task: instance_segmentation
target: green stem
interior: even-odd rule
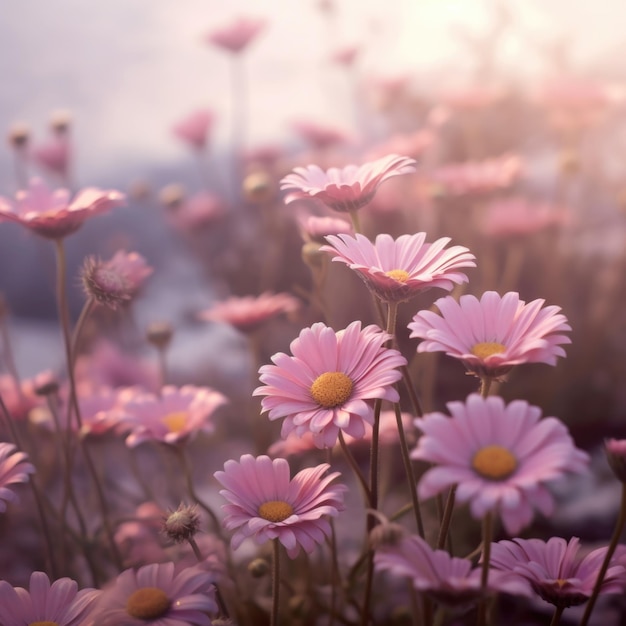
[[[349,213],[352,223],[355,234],[359,234],[362,232],[361,229],[360,219],[358,214],[358,210],[350,210]]]
[[[481,575],[481,580],[482,598],[479,606],[477,626],[485,626],[487,622],[487,613],[488,601],[487,596],[491,546],[493,531],[493,514],[490,510],[486,514],[483,520],[483,553]]]
[[[604,578],[616,549],[626,522],[626,483],[622,483],[622,488],[621,501],[619,513],[610,543],[597,577],[592,593],[586,606],[580,626],[585,626],[588,622],[600,592]]]
[[[371,496],[370,489],[355,459],[346,443],[341,430],[339,430],[338,439],[345,457],[352,469],[362,488],[368,504],[371,502]]]
[[[423,415],[423,411],[420,400],[414,387],[412,383],[408,366],[404,365],[401,368],[404,383],[410,398],[414,413],[415,413],[416,417],[420,417]]]
[[[278,538],[273,539],[273,565],[272,588],[272,603],[271,618],[270,622],[271,626],[278,626],[279,622],[279,604],[280,574],[280,546]]]

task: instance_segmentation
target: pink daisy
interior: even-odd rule
[[[321,244],[325,243],[325,237],[329,235],[346,234],[353,234],[353,228],[351,224],[344,219],[326,216],[301,215],[298,220],[300,233],[303,239],[308,242],[315,242]]]
[[[32,151],[32,155],[35,161],[45,170],[63,178],[67,178],[69,172],[72,154],[72,147],[69,140],[66,136],[61,135],[53,138],[46,143],[36,146]]]
[[[19,223],[41,236],[52,239],[62,238],[78,230],[85,220],[92,216],[106,212],[113,208],[124,204],[124,195],[116,191],[104,191],[94,188],[88,188],[81,191],[74,200],[70,202],[70,192],[64,188],[51,192],[42,180],[33,177],[29,189],[20,191],[16,195],[16,200],[14,205],[0,197],[0,221],[7,220]]]
[[[450,296],[439,299],[435,303],[442,315],[429,311],[419,311],[408,326],[411,331],[410,337],[424,339],[417,347],[418,352],[443,352],[462,361],[469,370],[479,376],[502,377],[514,366],[524,363],[544,363],[555,366],[557,357],[564,357],[565,353],[561,345],[571,343],[571,339],[562,333],[572,330],[558,306],[543,306],[546,300],[540,299],[527,303],[520,299],[518,292],[509,292],[502,296],[495,292],[489,291],[483,294],[479,301],[474,295],[463,295],[458,302]]]
[[[202,150],[206,147],[207,137],[214,120],[214,116],[212,112],[207,109],[200,109],[190,114],[173,126],[172,130],[176,137],[196,150]]]
[[[230,324],[238,330],[245,333],[254,331],[267,321],[282,314],[290,314],[300,309],[300,300],[286,293],[275,294],[266,292],[258,296],[234,297],[229,298],[198,314],[198,318],[204,321],[224,322]]]
[[[0,623],[7,626],[25,626],[29,625],[82,626],[87,623],[92,623],[87,620],[101,592],[94,589],[83,589],[79,591],[77,583],[69,578],[62,578],[50,584],[48,576],[42,572],[32,572],[28,590],[20,587],[14,588],[5,581],[0,581]]]
[[[329,485],[340,474],[336,472],[323,476],[331,466],[324,464],[302,470],[291,479],[289,465],[285,459],[271,459],[267,456],[242,455],[239,462],[230,460],[225,463],[224,471],[215,472],[214,477],[226,488],[219,492],[229,503],[222,507],[226,514],[223,524],[227,530],[237,529],[232,538],[232,545],[236,550],[246,538],[251,537],[259,544],[272,539],[278,539],[286,548],[290,558],[296,558],[301,546],[309,554],[330,535],[330,525],[325,516],[337,516],[343,509],[343,494],[347,488],[342,484]]]
[[[261,31],[265,29],[266,25],[266,21],[262,19],[240,17],[231,23],[210,32],[206,35],[206,41],[218,47],[235,54],[242,52]]]
[[[410,578],[415,589],[431,596],[438,602],[450,606],[471,604],[481,599],[484,595],[481,583],[481,568],[473,566],[469,559],[453,557],[445,550],[434,550],[420,536],[406,536],[395,543],[382,545],[375,552],[374,561],[376,569],[380,571],[387,571],[395,575]],[[487,594],[491,595],[501,592],[516,595],[529,595],[528,587],[516,577],[491,570],[488,580]]]
[[[179,388],[170,385],[163,387],[159,396],[148,393],[135,394],[121,405],[124,414],[123,421],[132,430],[126,440],[126,446],[134,447],[146,441],[155,440],[171,445],[186,442],[200,432],[213,433],[214,427],[211,418],[216,409],[228,401],[221,393],[206,387],[198,387],[187,385]]]
[[[516,400],[507,405],[498,395],[484,398],[477,394],[471,394],[464,403],[452,402],[447,405],[452,417],[439,413],[432,413],[414,422],[423,433],[410,457],[434,463],[435,467],[427,470],[420,481],[418,491],[421,498],[428,498],[458,484],[456,495],[458,502],[469,502],[472,515],[479,519],[492,510],[500,514],[508,534],[515,534],[531,522],[534,508],[549,516],[555,503],[545,483],[561,477],[568,472],[582,472],[587,468],[588,455],[575,447],[567,429],[561,421],[553,417],[541,418],[541,410],[521,400]]]
[[[301,435],[308,431],[312,432],[318,447],[330,447],[335,444],[340,430],[356,438],[362,438],[366,432],[365,423],[373,424],[374,415],[373,401],[378,398],[396,402],[400,397],[392,385],[402,377],[396,367],[406,365],[406,360],[398,351],[383,347],[390,336],[372,324],[362,329],[360,321],[355,321],[345,329],[337,332],[320,322],[302,330],[299,336],[290,345],[292,356],[279,352],[272,357],[273,364],[260,367],[260,381],[264,384],[253,391],[253,395],[265,396],[262,400],[262,410],[267,411],[270,420],[284,418],[281,435],[284,439],[291,432]]]
[[[135,296],[142,286],[146,278],[152,274],[153,268],[149,266],[141,255],[135,252],[127,253],[121,249],[110,259],[104,262],[90,256],[86,259],[81,272],[81,277],[86,294],[100,304],[116,309],[122,304],[128,302]]]
[[[386,180],[394,176],[415,172],[416,162],[412,159],[393,154],[360,166],[349,165],[341,169],[333,167],[326,171],[315,165],[295,168],[293,172],[281,180],[281,190],[294,190],[285,197],[286,204],[298,199],[316,198],[334,210],[342,212],[348,212],[357,210],[368,204],[374,196],[378,187]]]
[[[321,250],[337,254],[332,260],[345,263],[363,279],[371,291],[381,300],[396,302],[407,300],[428,288],[437,287],[450,291],[455,285],[468,281],[467,276],[457,270],[467,267],[475,267],[475,257],[464,246],[454,246],[445,250],[446,245],[450,242],[450,238],[441,238],[430,244],[425,244],[426,232],[410,235],[402,235],[394,240],[389,234],[379,234],[373,244],[367,237],[357,234],[353,237],[346,235],[329,236],[325,238],[331,245],[322,247]]]
[[[292,125],[295,132],[304,140],[314,148],[320,150],[324,150],[336,145],[344,143],[349,140],[349,136],[345,131],[318,123],[313,121],[303,121],[295,121]]]
[[[118,575],[113,586],[102,593],[95,614],[97,624],[104,626],[210,626],[212,621],[208,614],[217,611],[213,574],[198,566],[185,568],[176,574],[174,563],[166,563],[145,565],[137,570],[129,569]]]
[[[490,565],[496,569],[514,573],[528,581],[535,592],[545,601],[558,607],[565,608],[585,603],[592,593],[598,575],[607,551],[606,547],[596,549],[584,557],[579,556],[580,541],[575,537],[568,541],[559,537],[552,537],[547,542],[537,539],[517,539],[492,543],[491,550]],[[626,586],[626,569],[618,563],[618,557],[614,557],[605,576],[600,590],[601,594],[623,593]]]
[[[17,500],[17,495],[7,486],[19,483],[27,482],[29,474],[35,473],[35,469],[33,465],[27,461],[27,455],[22,452],[16,452],[16,446],[8,443],[0,442],[0,512],[6,511],[6,502],[13,502]]]

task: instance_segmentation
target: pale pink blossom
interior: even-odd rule
[[[49,140],[48,142],[34,147],[30,153],[35,161],[44,169],[64,179],[68,177],[72,153],[71,143],[66,135],[57,135]]]
[[[230,23],[209,32],[205,38],[207,42],[234,54],[240,53],[266,28],[267,24],[264,19],[257,18],[239,17]]]
[[[6,374],[0,375],[0,396],[12,420],[23,420],[27,418],[31,410],[39,406],[44,402],[42,398],[38,397],[35,392],[36,384],[36,379],[23,380],[17,383],[12,375]]]
[[[179,231],[190,233],[195,232],[198,228],[202,228],[217,221],[225,216],[227,212],[226,206],[222,198],[213,193],[205,191],[200,191],[188,197],[184,197],[177,203],[171,206],[167,213],[167,218],[170,224]]]
[[[330,484],[340,475],[337,471],[324,476],[330,467],[327,463],[302,470],[291,479],[288,461],[284,459],[271,459],[265,455],[257,457],[248,454],[242,456],[239,462],[232,460],[225,462],[224,471],[218,471],[214,475],[224,488],[220,493],[229,503],[222,507],[226,515],[223,521],[225,528],[236,531],[231,539],[234,550],[248,537],[260,544],[276,538],[285,547],[290,558],[295,558],[302,547],[309,554],[330,535],[331,528],[327,516],[336,517],[343,508],[343,495],[347,488],[340,484]]]
[[[206,147],[208,136],[214,121],[214,115],[209,109],[199,109],[190,114],[173,126],[172,130],[175,136],[196,150],[202,150]]]
[[[295,168],[293,172],[281,180],[281,189],[290,191],[285,198],[286,203],[301,199],[316,198],[335,211],[346,212],[358,210],[369,203],[382,183],[392,177],[415,172],[416,162],[410,158],[392,154],[361,166],[349,165],[343,168],[331,168],[325,171],[316,165]]]
[[[302,237],[305,241],[324,244],[326,235],[349,234],[353,234],[353,228],[351,224],[344,219],[327,216],[317,216],[301,214],[298,219],[299,230]]]
[[[17,496],[9,486],[20,483],[24,483],[28,481],[29,475],[35,473],[35,467],[27,460],[28,458],[24,452],[17,452],[16,446],[8,443],[0,442],[0,512],[5,512],[7,507],[6,502],[13,502],[17,500]]]
[[[528,303],[520,299],[518,292],[509,292],[502,296],[492,290],[483,294],[479,301],[474,295],[462,295],[458,303],[451,295],[434,302],[441,314],[430,311],[419,311],[408,326],[411,331],[410,337],[424,340],[417,347],[418,352],[443,352],[452,357],[461,360],[470,371],[480,376],[500,377],[506,374],[513,366],[525,363],[544,363],[555,366],[558,357],[564,357],[565,353],[561,345],[571,343],[571,339],[562,333],[572,330],[558,306],[544,306],[546,300],[538,299]]]
[[[394,240],[389,234],[379,234],[374,243],[361,234],[329,236],[325,238],[330,245],[324,246],[320,249],[334,254],[333,261],[343,262],[360,276],[372,292],[383,301],[392,302],[404,301],[427,289],[436,287],[450,291],[455,285],[467,282],[467,276],[458,270],[469,267],[475,267],[475,257],[464,246],[453,246],[447,249],[450,238],[441,238],[430,244],[425,243],[426,233],[419,233],[412,235],[402,235]]]
[[[320,150],[324,150],[336,145],[345,143],[349,140],[349,136],[347,132],[338,128],[311,121],[297,121],[292,123],[292,128],[300,137],[314,148]]]
[[[331,56],[331,61],[338,64],[347,67],[351,67],[355,62],[360,51],[360,46],[356,44],[350,44],[352,45],[347,45],[334,51]]]
[[[74,199],[70,201],[70,192],[66,189],[61,189],[51,192],[41,179],[32,178],[29,189],[18,191],[14,204],[0,197],[0,221],[12,221],[20,224],[41,236],[52,239],[60,239],[76,231],[90,217],[107,212],[113,208],[124,204],[124,195],[116,191],[104,191],[94,188],[87,188],[79,192]]]

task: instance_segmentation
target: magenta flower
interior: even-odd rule
[[[371,201],[380,185],[386,180],[395,176],[414,172],[416,163],[413,159],[393,154],[360,166],[350,165],[341,169],[331,168],[325,172],[317,165],[295,168],[293,172],[281,180],[281,190],[293,190],[285,198],[286,204],[298,199],[316,198],[334,210],[342,212],[348,212],[360,209]]]
[[[62,626],[84,626],[94,605],[101,592],[94,589],[83,589],[79,591],[77,583],[69,578],[62,578],[50,584],[48,576],[42,572],[32,572],[28,590],[20,587],[14,588],[5,581],[0,581],[0,624],[8,626],[24,626],[35,624]]]
[[[241,17],[233,22],[210,32],[206,36],[206,41],[216,46],[234,54],[241,53],[261,31],[265,29],[266,25],[266,20]]]
[[[198,387],[187,385],[179,388],[169,385],[162,388],[159,396],[148,393],[137,393],[124,402],[121,407],[124,413],[123,420],[131,431],[126,440],[126,446],[134,447],[146,441],[154,440],[173,445],[186,442],[201,432],[213,433],[214,427],[211,418],[216,409],[228,401],[221,393],[206,387]]]
[[[401,378],[401,373],[395,368],[406,364],[406,360],[398,351],[383,347],[390,336],[372,324],[362,329],[360,321],[355,321],[343,330],[337,332],[320,322],[303,330],[290,346],[293,357],[279,352],[272,357],[273,364],[260,367],[260,381],[264,384],[253,391],[253,395],[265,396],[262,400],[262,409],[267,412],[270,420],[285,417],[280,435],[285,439],[292,430],[299,436],[310,430],[318,447],[332,447],[336,442],[340,430],[356,438],[362,438],[366,432],[365,423],[373,424],[374,415],[373,401],[378,398],[396,402],[399,398],[393,384]]]
[[[203,150],[206,146],[208,134],[213,124],[214,116],[212,112],[206,109],[201,109],[193,112],[173,126],[172,130],[176,137],[187,144],[192,148],[198,150]]]
[[[397,576],[410,578],[415,589],[431,596],[438,602],[450,606],[466,605],[479,601],[484,595],[481,583],[481,568],[473,566],[469,559],[453,557],[445,550],[433,550],[420,536],[406,536],[396,543],[381,545],[375,552],[374,561],[376,569],[380,571],[387,571]],[[486,594],[491,595],[501,592],[516,595],[529,595],[528,586],[517,578],[505,573],[490,570]]]
[[[431,413],[414,422],[423,433],[410,457],[436,464],[425,472],[418,485],[418,492],[421,498],[429,498],[452,486],[457,485],[456,497],[459,502],[469,502],[472,515],[480,519],[491,510],[500,514],[508,534],[515,534],[531,522],[534,508],[549,516],[554,504],[552,496],[545,484],[570,472],[583,472],[587,467],[588,455],[575,447],[567,429],[561,421],[553,417],[541,418],[541,410],[521,400],[516,400],[507,405],[498,395],[484,398],[477,394],[471,394],[464,403],[451,401],[447,406],[452,417],[439,413]]]
[[[458,270],[467,267],[475,267],[475,257],[464,246],[454,246],[445,250],[446,245],[450,242],[450,238],[441,238],[430,244],[425,243],[426,232],[410,235],[402,235],[395,240],[389,234],[379,234],[373,244],[366,236],[357,234],[353,237],[346,235],[329,236],[325,238],[331,245],[322,247],[321,250],[334,253],[333,261],[343,262],[360,276],[372,292],[383,301],[396,302],[407,300],[424,290],[435,287],[450,291],[455,285],[468,281],[467,276]]]
[[[117,309],[121,304],[129,302],[141,288],[146,278],[152,274],[153,270],[141,255],[135,252],[128,253],[120,250],[109,260],[104,262],[91,257],[86,259],[81,272],[81,277],[86,294],[97,302],[112,309]]]
[[[513,572],[529,582],[531,587],[543,600],[560,608],[565,608],[585,603],[592,593],[600,569],[608,549],[604,547],[592,551],[583,558],[579,556],[579,539],[575,537],[568,541],[559,537],[552,537],[547,542],[537,539],[517,539],[492,543],[490,563],[493,568],[509,572]],[[600,589],[600,594],[623,593],[626,586],[626,569],[618,563],[618,557],[613,557]]]
[[[565,353],[560,344],[568,344],[572,341],[562,333],[571,330],[566,318],[557,306],[543,307],[545,300],[539,299],[526,303],[520,299],[518,292],[509,292],[502,296],[491,290],[481,295],[480,302],[474,295],[463,295],[458,302],[450,296],[439,299],[435,303],[442,315],[429,311],[419,311],[408,326],[411,331],[410,336],[424,339],[417,347],[418,352],[443,352],[462,361],[469,370],[479,376],[502,377],[514,366],[524,363],[546,363],[554,366],[558,357],[564,357]]]
[[[83,189],[71,202],[69,190],[61,189],[51,192],[42,180],[33,177],[30,182],[30,188],[17,192],[15,204],[0,198],[0,220],[13,221],[21,224],[41,236],[52,239],[60,239],[78,230],[85,220],[91,217],[108,211],[113,208],[124,204],[124,195],[116,191],[104,191],[94,188]]]
[[[229,503],[222,507],[226,514],[223,524],[227,530],[237,529],[232,538],[232,545],[236,550],[246,538],[251,537],[259,544],[272,539],[278,539],[285,547],[290,558],[296,558],[301,546],[309,554],[330,535],[330,525],[325,516],[337,516],[343,509],[343,494],[347,488],[342,484],[329,485],[340,474],[335,472],[323,477],[330,465],[324,464],[302,470],[291,479],[288,461],[284,459],[271,459],[265,455],[257,457],[248,454],[241,456],[239,463],[231,459],[225,463],[224,471],[215,472],[214,477],[226,488],[219,492]]]
[[[198,313],[198,318],[205,321],[222,322],[230,324],[238,330],[245,333],[251,332],[257,329],[265,322],[282,314],[292,314],[300,308],[300,300],[286,293],[275,294],[266,292],[258,296],[232,297],[216,304],[212,308]]]
[[[29,474],[35,473],[35,469],[33,465],[27,461],[27,455],[22,452],[16,452],[16,446],[8,443],[0,442],[0,512],[6,511],[6,502],[13,502],[17,500],[17,495],[7,486],[19,483],[27,482]]]
[[[185,568],[176,574],[173,562],[145,565],[137,570],[129,569],[118,575],[113,586],[102,593],[95,614],[97,624],[103,626],[210,626],[212,622],[208,614],[217,611],[213,573],[202,569],[198,566]]]

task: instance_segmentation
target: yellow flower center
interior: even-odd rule
[[[170,432],[178,433],[182,431],[187,423],[188,415],[187,411],[179,411],[170,413],[163,417],[161,421],[163,422]]]
[[[347,375],[342,372],[327,372],[318,376],[311,386],[310,391],[311,395],[316,402],[325,408],[333,408],[342,404],[350,397],[353,387],[353,382]]]
[[[58,626],[58,622],[48,621],[37,621],[33,622],[32,622],[27,626]]]
[[[492,355],[502,353],[506,351],[506,346],[500,343],[496,342],[483,342],[475,345],[470,349],[471,353],[481,359],[484,359]]]
[[[517,460],[513,454],[505,447],[497,445],[489,445],[479,450],[474,456],[472,460],[472,466],[475,471],[483,477],[492,480],[503,480],[512,474],[515,470],[517,466]]]
[[[385,271],[385,275],[397,281],[405,284],[410,277],[410,274],[406,271],[402,269],[394,269],[386,272]]]
[[[259,516],[271,522],[282,522],[293,514],[293,507],[287,502],[279,500],[275,500],[273,501],[268,501],[259,506],[258,512]]]
[[[145,620],[155,620],[165,615],[171,606],[171,601],[162,589],[154,587],[144,587],[138,589],[129,596],[126,605],[126,611],[133,618]]]
[[[561,589],[566,586],[569,585],[569,581],[565,579],[558,579],[557,578],[556,583],[560,590]]]

